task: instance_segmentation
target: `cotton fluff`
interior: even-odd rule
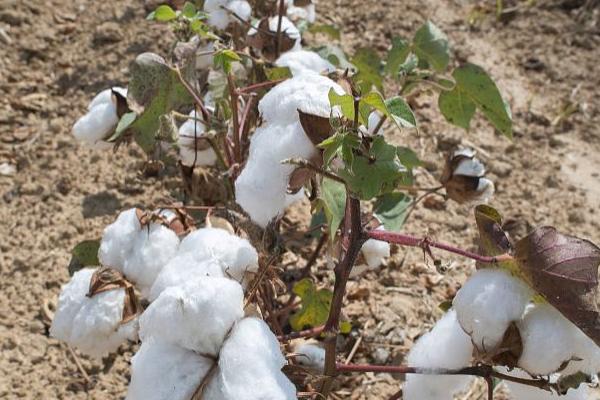
[[[216,154],[213,149],[206,141],[198,141],[206,132],[205,125],[201,122],[193,119],[189,119],[182,124],[178,131],[178,137],[177,144],[179,148],[179,157],[183,165],[188,166],[207,166],[214,165],[217,159]],[[191,118],[199,118],[201,115],[192,110],[189,115]],[[202,148],[198,149],[194,146],[201,146]]]
[[[222,345],[225,337],[235,322],[244,316],[243,307],[244,294],[242,288],[237,282],[224,278],[203,277],[179,286],[167,288],[159,296],[140,317],[140,337],[142,342],[152,338],[168,342],[198,353],[217,356]]]
[[[533,296],[532,290],[522,281],[499,269],[482,269],[475,273],[458,292],[453,301],[453,305],[456,310],[460,324],[467,333],[471,335],[473,342],[480,351],[493,350],[500,344],[506,330],[513,321],[518,321],[529,301]]]
[[[131,208],[120,213],[116,220],[105,228],[103,233],[98,255],[100,263],[105,266],[117,269],[122,271],[123,266],[125,262],[125,258],[130,254],[133,247],[135,235],[141,229],[141,225],[136,213],[136,208]]]
[[[378,112],[374,111],[369,114],[368,121],[368,128],[363,125],[359,126],[359,131],[366,136],[373,136],[375,130],[381,121],[382,117]],[[376,135],[383,135],[383,129],[380,128]]]
[[[256,318],[245,318],[236,324],[221,350],[219,358],[219,366],[218,371],[209,384],[204,395],[204,399],[217,400],[296,400],[296,388],[281,371],[286,362],[280,350],[278,341],[265,322]]]
[[[96,269],[86,268],[76,272],[68,283],[64,285],[60,294],[56,311],[50,330],[50,335],[67,343],[79,349],[83,353],[98,358],[102,357],[116,350],[125,340],[137,340],[138,323],[136,318],[125,324],[121,325],[125,298],[125,289],[119,289],[111,290],[99,293],[91,297],[87,297],[91,278]]]
[[[240,283],[245,284],[250,277],[249,274],[254,273],[258,271],[258,254],[255,249],[248,240],[241,238],[222,229],[218,228],[203,228],[195,231],[188,235],[182,242],[180,247],[179,254],[192,254],[196,260],[202,261],[209,260],[216,260],[221,266],[223,275],[235,280]]]
[[[390,256],[390,246],[388,242],[372,239],[368,239],[363,245],[361,249],[363,255],[366,261],[368,266],[372,268],[376,268],[380,266],[384,261],[384,259]],[[376,230],[384,230],[383,226],[379,226]]]
[[[575,356],[573,343],[575,342],[576,328],[551,305],[545,304],[536,304],[528,308],[522,320],[518,324],[518,326],[523,344],[523,351],[518,363],[519,366],[531,374],[538,375],[546,375],[556,372],[565,361],[569,361]]]
[[[293,45],[286,51],[296,51],[301,50],[301,36],[300,32],[293,22],[284,16],[281,20],[280,31],[286,35],[289,39],[294,40]],[[275,33],[278,31],[279,21],[279,16],[273,16],[268,19],[268,30],[273,33]],[[248,34],[249,36],[253,36],[259,33],[256,27],[261,21],[257,21],[253,27],[249,29]]]
[[[144,297],[148,296],[151,288],[155,280],[162,269],[176,253],[179,245],[179,239],[174,231],[162,225],[156,223],[152,223],[135,232],[132,249],[125,259],[122,271],[127,278],[134,282]]]
[[[199,260],[191,253],[186,253],[182,254],[178,254],[169,261],[161,271],[153,284],[148,297],[150,301],[156,300],[162,292],[168,288],[182,285],[186,283],[201,279],[208,276],[213,277],[225,277],[220,262],[213,259]]]
[[[112,89],[125,97],[128,94],[126,89],[118,87],[105,90],[97,94],[88,106],[88,112],[77,121],[72,128],[72,132],[75,138],[91,148],[100,149],[112,148],[112,144],[104,141],[115,129],[119,120],[117,113],[116,103],[112,99]]]
[[[515,400],[587,400],[589,396],[589,389],[587,385],[582,385],[575,390],[571,389],[564,395],[559,396],[555,393],[533,387],[504,380],[504,382],[509,390],[512,399]],[[509,371],[505,368],[498,368],[499,372],[519,378],[531,379],[531,376],[522,370],[516,369]],[[557,376],[553,376],[551,381],[556,381]]]
[[[408,359],[408,365],[415,367],[432,368],[461,369],[470,365],[473,350],[473,346],[469,336],[463,331],[457,320],[455,311],[451,309],[436,324],[431,331],[420,338],[409,352]],[[465,390],[472,378],[467,376],[449,375],[431,375],[409,374],[403,388],[404,400],[446,400],[451,399],[453,395],[461,391]]]
[[[316,13],[315,4],[311,2],[311,3],[305,6],[294,6],[294,0],[286,0],[287,5],[287,9],[286,14],[289,19],[295,22],[301,20],[305,20],[310,23],[314,23],[316,19]]]
[[[325,360],[325,349],[317,344],[302,340],[294,344],[293,351],[297,354],[295,358],[300,365],[317,371],[321,374],[324,370]]]
[[[580,371],[594,376],[600,372],[600,348],[585,334],[573,325],[573,337],[574,355],[578,360],[571,361],[562,373],[565,374],[571,374]]]
[[[324,73],[330,73],[335,71],[336,67],[313,51],[301,50],[289,51],[284,53],[275,61],[275,65],[279,67],[288,67],[290,70],[293,76],[299,75],[306,71],[311,71],[319,74]]]
[[[181,347],[164,342],[150,339],[143,342],[140,348],[131,361],[132,367],[132,374],[126,398],[128,400],[190,400],[192,396],[212,366],[213,361]]]
[[[245,21],[249,21],[251,14],[251,6],[247,1],[233,0],[206,0],[204,3],[204,11],[208,13],[208,23],[212,26],[221,30],[226,29],[229,24],[236,19],[229,14],[232,12],[236,14]]]

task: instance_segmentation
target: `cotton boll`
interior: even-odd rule
[[[300,32],[294,24],[294,23],[285,16],[281,18],[281,32],[285,33],[289,38],[295,40],[295,43],[292,49],[288,50],[291,51],[301,50],[301,36]],[[279,24],[279,16],[274,16],[269,19],[269,30],[272,32],[277,32]]]
[[[108,145],[104,141],[112,132],[116,127],[119,120],[116,111],[116,106],[112,103],[101,103],[92,108],[73,125],[72,132],[76,139],[93,148],[104,148]]]
[[[382,117],[378,112],[374,111],[369,114],[368,121],[368,129],[363,125],[359,126],[359,131],[366,136],[373,136],[375,130],[381,121]],[[377,133],[377,135],[383,135],[383,129],[380,128]]]
[[[287,10],[286,14],[289,19],[295,22],[301,20],[305,20],[310,23],[314,23],[316,19],[316,13],[315,4],[311,3],[306,6],[298,7],[294,5],[294,0],[287,0]]]
[[[226,7],[238,16],[245,21],[247,21],[251,18],[252,9],[250,5],[247,1],[243,0],[237,0],[229,2]]]
[[[219,228],[203,228],[195,231],[188,235],[182,242],[180,248],[180,254],[193,254],[196,260],[216,260],[221,266],[224,276],[229,277],[240,283],[245,283],[244,279],[247,273],[253,273],[258,271],[258,254],[253,246],[245,239],[239,237]]]
[[[455,175],[459,175],[475,177],[482,177],[485,173],[485,166],[476,158],[466,158],[459,162],[458,166],[455,168],[454,173]]]
[[[509,390],[512,399],[515,400],[587,400],[589,396],[589,389],[586,385],[582,385],[575,390],[571,389],[564,395],[559,396],[555,393],[533,387],[504,380],[504,382]],[[531,379],[531,376],[522,370],[516,369],[509,371],[505,368],[498,368],[499,372],[515,377],[527,379]],[[557,376],[551,377],[551,381],[556,382]]]
[[[236,324],[228,338],[221,349],[218,372],[208,386],[204,398],[211,400],[296,400],[296,388],[281,371],[285,361],[276,338],[264,321],[256,318],[245,318]]]
[[[186,253],[182,254],[178,254],[170,260],[160,272],[151,289],[148,298],[151,301],[155,301],[164,290],[171,287],[175,287],[183,285],[189,282],[204,279],[204,277],[225,277],[220,262],[214,259],[198,260],[193,253]]]
[[[494,183],[490,180],[486,178],[480,178],[478,184],[478,185],[476,190],[478,194],[476,201],[480,203],[486,203],[490,201],[493,196],[495,192],[495,188]]]
[[[572,336],[568,343],[572,344],[574,357],[580,360],[572,360],[565,369],[560,372],[564,375],[572,374],[580,371],[592,375],[596,375],[600,370],[600,348],[592,340],[561,314],[559,314],[562,319],[572,327]]]
[[[296,361],[302,366],[312,369],[321,373],[324,371],[325,357],[325,349],[315,343],[308,342],[304,340],[301,340],[293,344],[293,352],[298,354],[295,357]]]
[[[473,342],[480,351],[493,350],[498,346],[511,322],[519,320],[533,293],[525,283],[500,269],[482,269],[475,273],[458,292],[453,301],[453,305],[456,310],[460,323],[464,330],[471,335]]]
[[[174,231],[160,224],[152,223],[148,227],[144,227],[136,233],[131,253],[126,256],[123,268],[123,272],[129,279],[133,281],[141,292],[143,296],[147,296],[155,280],[162,269],[176,253],[179,245],[179,239]]]
[[[153,340],[148,340],[143,342],[140,348],[131,361],[132,365],[132,374],[126,398],[128,400],[190,400],[205,376],[211,368],[213,361],[183,348],[165,342]]]
[[[112,92],[114,91],[121,95],[121,96],[126,98],[128,92],[127,88],[119,87],[111,87],[113,88],[106,89],[97,94],[88,105],[88,110],[90,110],[97,105],[107,103],[113,103],[113,96]]]
[[[320,74],[334,72],[336,67],[313,51],[301,50],[296,51],[291,51],[283,53],[275,62],[275,65],[279,67],[289,67],[293,76],[299,75],[304,72],[311,71]]]
[[[408,364],[414,367],[433,368],[460,369],[470,365],[473,350],[473,346],[469,336],[465,334],[457,320],[455,311],[450,309],[436,324],[431,331],[420,338],[409,352],[408,359]],[[430,375],[408,374],[403,388],[404,400],[446,400],[451,399],[453,394],[465,390],[472,378],[467,376],[447,375]]]
[[[207,166],[214,165],[217,159],[216,154],[208,142],[199,140],[194,138],[200,138],[204,135],[206,130],[205,125],[201,122],[190,119],[182,124],[178,131],[178,137],[177,144],[179,148],[180,159],[183,165],[188,166]],[[188,116],[198,118],[199,115],[192,110]]]
[[[124,342],[128,340],[137,340],[137,319],[121,325],[125,298],[125,289],[109,290],[87,298],[91,278],[96,269],[86,268],[75,273],[69,282],[63,287],[59,297],[57,309],[50,330],[50,335],[65,342],[79,349],[83,353],[98,358],[102,357],[116,350]]]
[[[366,261],[368,266],[372,268],[376,268],[380,266],[384,261],[384,259],[390,256],[390,245],[386,242],[373,239],[368,239],[363,245],[361,249],[363,255]],[[376,229],[380,230],[384,230],[382,225]]]
[[[557,371],[564,362],[572,359],[574,355],[573,338],[575,333],[574,326],[548,303],[534,305],[528,308],[522,320],[518,324],[523,344],[523,351],[518,363],[519,366],[531,374],[538,375],[548,375]]]
[[[126,257],[131,252],[137,232],[141,229],[141,225],[137,216],[135,207],[121,212],[116,220],[105,228],[103,234],[98,254],[99,260],[101,264],[118,270],[122,273]]]
[[[243,309],[244,293],[240,285],[232,280],[224,278],[203,277],[176,287],[170,287],[163,291],[160,295],[143,314],[140,319],[140,336],[143,342],[151,337],[165,341],[196,352],[202,354],[218,355],[226,335],[236,321],[242,318],[244,314]]]

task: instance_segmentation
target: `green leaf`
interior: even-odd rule
[[[277,80],[288,78],[291,78],[292,76],[291,70],[287,67],[275,67],[271,68],[265,68],[264,71],[267,78],[267,79],[272,81]]]
[[[400,127],[409,128],[414,128],[417,126],[417,122],[412,110],[402,97],[396,96],[385,101],[386,107],[392,120]]]
[[[402,180],[407,171],[398,159],[396,147],[386,143],[383,137],[379,136],[374,139],[367,155],[356,155],[351,165],[345,169],[338,172],[347,184],[349,189],[363,200],[369,200],[381,194],[392,191],[398,181]]]
[[[166,5],[160,5],[153,13],[153,19],[154,19],[160,22],[167,22],[172,20],[176,18],[178,16],[175,12],[170,6]]]
[[[394,77],[400,72],[400,68],[407,60],[407,58],[410,53],[411,49],[408,43],[404,40],[398,37],[397,37],[392,40],[392,47],[388,53],[387,58],[385,70],[386,73]]]
[[[107,141],[109,142],[113,142],[120,138],[123,133],[130,127],[137,118],[137,114],[134,112],[129,112],[124,114],[123,114],[118,123],[114,133]]]
[[[322,235],[322,231],[319,227],[326,224],[327,220],[324,212],[320,206],[317,211],[312,214],[311,220],[309,228],[309,232],[306,237],[315,238],[320,238]]]
[[[358,69],[358,73],[354,77],[355,82],[357,82],[363,92],[368,92],[374,85],[379,91],[383,92],[382,75],[381,76],[382,68],[382,63],[380,58],[374,50],[370,48],[362,48],[357,50],[351,61],[356,67]]]
[[[397,149],[397,154],[400,161],[409,171],[417,167],[422,165],[422,163],[414,151],[406,147],[399,146],[395,149]]]
[[[341,36],[340,31],[338,27],[334,25],[322,24],[311,24],[307,31],[314,33],[321,33],[327,35],[331,38],[335,40],[340,40]]]
[[[220,68],[227,74],[231,73],[232,67],[232,63],[236,61],[241,61],[240,57],[235,51],[228,49],[224,49],[219,51],[214,54],[213,63],[216,68]]]
[[[320,143],[318,147],[324,150],[323,157],[324,163],[327,167],[335,156],[340,156],[344,162],[351,164],[353,159],[353,150],[359,148],[361,142],[359,137],[349,132],[338,132]]]
[[[316,52],[323,58],[327,60],[337,67],[343,69],[356,70],[356,68],[353,64],[349,62],[348,57],[340,47],[332,45],[326,45],[322,46],[311,49]]]
[[[196,6],[191,2],[190,3],[189,1],[185,3],[181,13],[181,15],[185,17],[186,18],[191,19],[195,17],[197,12]]]
[[[345,186],[341,183],[329,178],[324,177],[321,186],[321,198],[329,229],[329,236],[331,241],[334,241],[336,232],[345,214],[346,200],[346,193]]]
[[[343,116],[350,120],[354,120],[355,113],[354,106],[354,97],[348,94],[339,95],[332,87],[328,94],[330,104],[332,108],[339,105]]]
[[[431,22],[427,21],[416,33],[413,42],[413,49],[418,58],[426,61],[437,71],[444,71],[448,65],[450,56],[449,51],[449,46],[447,38],[445,34]]]
[[[100,240],[86,240],[76,245],[72,251],[72,256],[68,268],[70,276],[81,269],[90,266],[99,266],[100,264],[98,257],[98,252],[100,245]]]
[[[455,125],[463,128],[468,131],[469,130],[470,122],[475,112],[476,105],[459,87],[455,87],[452,91],[442,91],[439,96],[438,103],[441,112],[448,122]]]
[[[341,321],[339,325],[339,332],[342,334],[349,334],[352,330],[352,324],[348,321]]]
[[[300,310],[290,316],[289,322],[293,330],[298,331],[308,328],[323,325],[327,320],[333,295],[331,291],[327,289],[317,289],[310,278],[305,278],[295,284],[292,291],[302,299],[302,305]]]
[[[361,98],[361,102],[367,104],[371,106],[385,115],[389,117],[389,112],[384,99],[380,93],[373,91],[366,95]]]
[[[494,126],[498,130],[507,137],[512,138],[512,120],[510,111],[503,99],[496,85],[483,68],[473,64],[467,64],[458,68],[453,72],[453,76],[456,82],[456,87],[470,99],[482,111],[484,115]]]
[[[385,194],[377,198],[377,201],[375,202],[373,211],[375,215],[387,231],[400,231],[405,221],[409,207],[412,202],[412,198],[403,193],[395,192]]]

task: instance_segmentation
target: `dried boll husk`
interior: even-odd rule
[[[475,153],[472,149],[462,148],[453,152],[451,156],[448,158],[443,172],[440,181],[444,186],[449,198],[459,203],[485,203],[491,198],[495,190],[493,182],[484,177],[485,173],[485,168],[481,161],[475,157]]]
[[[289,51],[301,50],[301,37],[300,32],[293,23],[287,17],[283,17],[281,21],[281,30],[279,48],[279,53],[277,50],[277,31],[279,19],[276,15],[275,17],[265,17],[258,22],[257,28],[251,28],[248,33],[247,38],[247,44],[263,56],[270,61],[274,61],[278,54],[282,54]]]

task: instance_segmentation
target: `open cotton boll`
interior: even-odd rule
[[[466,158],[459,162],[458,166],[454,169],[454,175],[459,175],[475,177],[482,177],[485,173],[485,166],[476,158]]]
[[[573,354],[575,358],[580,359],[571,361],[565,369],[560,372],[564,375],[572,374],[580,371],[594,376],[600,372],[600,348],[586,335],[573,324],[564,317],[565,316],[560,315],[563,320],[568,322],[571,326],[573,335],[570,342],[574,348]]]
[[[374,111],[369,114],[368,121],[368,128],[363,125],[359,126],[359,131],[366,136],[373,136],[375,130],[381,121],[382,117],[378,112]],[[377,133],[377,135],[383,135],[384,131],[380,128]]]
[[[179,154],[182,164],[186,166],[207,166],[214,165],[217,159],[216,153],[206,140],[203,141],[197,140],[203,136],[206,131],[205,126],[202,122],[190,119],[184,122],[178,130],[178,137],[177,144],[179,148]],[[200,116],[193,109],[188,116],[197,118]]]
[[[372,239],[368,239],[363,245],[361,249],[363,255],[369,267],[374,268],[379,267],[384,261],[384,259],[390,256],[390,246],[388,242]],[[384,230],[384,226],[379,226],[376,230]]]
[[[311,3],[305,6],[294,6],[294,0],[287,0],[287,9],[286,14],[289,19],[295,22],[301,20],[305,20],[310,23],[314,23],[316,19],[316,13],[315,4]]]
[[[151,301],[155,301],[164,290],[170,287],[174,287],[182,285],[186,283],[202,279],[207,276],[214,277],[225,277],[222,269],[221,262],[213,259],[199,260],[191,253],[186,253],[182,254],[178,254],[170,260],[160,272],[151,289],[148,298]]]
[[[105,228],[102,237],[101,243],[98,254],[99,260],[101,264],[118,270],[122,272],[126,257],[128,256],[132,249],[137,232],[141,229],[141,225],[137,215],[135,208],[131,208],[120,213],[116,220]]]
[[[200,356],[194,352],[169,343],[155,340],[148,340],[143,342],[140,348],[131,360],[132,368],[131,381],[129,385],[126,400],[190,400],[203,379],[210,369],[213,363],[211,359]]]
[[[176,253],[179,245],[179,239],[174,231],[160,224],[152,223],[148,227],[144,227],[136,232],[132,250],[126,257],[123,267],[123,271],[124,275],[134,282],[145,298],[149,293],[150,289],[161,270]]]
[[[315,343],[308,342],[304,340],[301,340],[293,344],[293,352],[298,354],[295,357],[296,361],[302,366],[312,369],[321,373],[324,371],[325,357],[325,349]]]
[[[264,227],[274,218],[282,214],[285,208],[303,196],[302,191],[290,196],[287,192],[289,178],[296,167],[292,165],[280,163],[285,159],[297,157],[305,159],[310,159],[317,154],[317,150],[307,136],[298,121],[286,126],[267,124],[257,129],[251,140],[249,157],[247,163],[235,183],[236,201],[250,216],[254,222]]]
[[[519,366],[531,374],[538,375],[548,375],[557,371],[564,362],[573,358],[575,350],[574,345],[575,327],[551,305],[546,303],[529,306],[523,318],[518,324],[518,326],[523,344],[523,351],[518,363]]]
[[[341,86],[330,79],[317,73],[310,73],[310,71],[305,71],[305,73],[293,77],[277,85],[268,92],[261,100],[258,107],[263,120],[270,124],[273,123],[283,126],[300,120],[297,110],[310,114],[328,118],[332,112],[328,95],[331,88],[340,95],[345,93]]]
[[[243,0],[235,0],[228,3],[226,7],[229,10],[234,13],[238,16],[245,21],[247,21],[251,18],[252,9],[250,5],[247,1]]]
[[[334,72],[336,67],[313,51],[301,50],[291,51],[283,53],[275,62],[275,65],[279,67],[288,67],[290,70],[293,76],[298,75],[307,71],[311,71],[320,74]]]
[[[486,178],[480,178],[478,184],[476,191],[479,193],[476,200],[480,203],[487,203],[493,196],[495,192],[495,188],[494,183],[490,180]]]
[[[176,287],[170,287],[163,291],[159,296],[140,317],[140,338],[144,341],[150,338],[156,338],[202,354],[217,356],[222,345],[225,337],[235,322],[243,317],[244,313],[243,308],[244,294],[242,288],[237,282],[224,278],[203,277]]]
[[[566,395],[560,396],[552,392],[533,387],[504,380],[504,382],[509,390],[512,400],[587,400],[589,395],[589,389],[587,385],[582,385],[575,390],[571,388]],[[516,369],[510,371],[506,368],[502,367],[501,368],[497,368],[499,372],[515,377],[527,379],[531,379],[531,376],[522,370]],[[550,380],[551,382],[555,382],[557,378],[557,375],[553,375]]]
[[[473,350],[473,346],[470,338],[462,329],[456,318],[456,312],[451,309],[438,321],[431,331],[420,338],[409,352],[408,359],[408,364],[414,367],[433,368],[460,369],[470,365]],[[408,374],[403,388],[404,400],[451,400],[453,395],[466,389],[472,377],[452,375],[428,375]]]
[[[223,275],[235,280],[239,283],[246,284],[245,278],[248,273],[254,273],[258,271],[258,254],[249,241],[232,234],[223,229],[217,228],[203,228],[195,231],[188,235],[182,242],[179,250],[179,254],[192,253],[196,260],[217,260],[221,266]]]
[[[280,371],[285,363],[285,359],[282,354],[277,340],[264,321],[256,318],[245,318],[237,323],[222,348],[219,357],[219,365],[218,372],[208,385],[204,398],[212,400],[296,400],[296,389],[293,383]]]
[[[87,296],[91,279],[95,269],[85,268],[75,273],[69,282],[62,289],[53,321],[50,330],[50,335],[67,343],[79,349],[83,353],[98,358],[102,357],[116,350],[124,342],[128,340],[137,340],[138,319],[132,320],[125,324],[121,325],[125,298],[125,289],[108,290],[90,297]]]
[[[115,129],[119,120],[116,110],[116,105],[112,103],[101,103],[92,108],[73,125],[72,132],[76,139],[82,142],[86,145],[92,148],[96,148],[100,149],[112,146],[110,143],[104,141]]]
[[[208,13],[208,24],[216,28],[221,30],[225,29],[229,25],[230,19],[228,12],[222,8],[226,6],[229,1],[227,0],[206,0],[204,3],[204,11]]]
[[[127,96],[127,88],[119,87],[114,87],[103,90],[94,97],[88,106],[88,110],[90,110],[94,107],[100,104],[107,103],[113,103],[112,92],[114,91],[118,93],[122,96],[126,98]]]
[[[493,350],[498,346],[511,322],[519,320],[525,308],[534,294],[525,283],[500,269],[482,269],[470,277],[454,298],[453,305],[456,310],[460,323],[464,330],[471,335],[473,342],[480,351]]]

